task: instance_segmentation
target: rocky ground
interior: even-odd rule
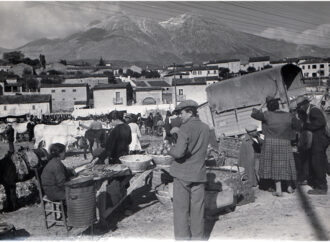
[[[256,202],[237,207],[233,212],[224,212],[215,218],[207,220],[206,230],[210,240],[258,239],[273,240],[330,240],[330,192],[323,196],[310,196],[305,192],[311,187],[303,186],[292,194],[284,193],[284,197],[274,197],[270,192],[255,189]],[[96,230],[94,236],[87,235],[88,231],[83,228],[71,230],[68,235],[62,227],[54,227],[47,231],[43,227],[43,218],[40,204],[33,202],[20,208],[13,212],[0,214],[0,222],[12,223],[17,230],[15,235],[31,240],[50,239],[112,239],[138,238],[143,239],[173,239],[173,233],[172,210],[158,202],[154,194],[142,184],[133,194],[132,214],[127,214],[121,207],[107,220],[110,226],[109,230],[102,233]],[[80,153],[67,157],[66,164],[73,167],[86,162]],[[7,144],[0,143],[0,156],[4,154],[7,148]],[[156,137],[144,137],[145,142],[160,142]],[[19,145],[32,145],[27,143],[19,143]],[[328,184],[330,184],[330,179],[328,175]],[[15,237],[7,237],[11,240]],[[89,154],[88,161],[91,158]]]

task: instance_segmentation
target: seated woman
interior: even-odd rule
[[[56,143],[51,145],[49,150],[50,152],[50,158],[47,164],[43,170],[41,176],[41,184],[44,192],[47,197],[52,201],[56,201],[65,200],[65,188],[64,184],[70,179],[70,177],[74,176],[74,172],[72,169],[66,168],[64,164],[61,161],[65,159],[65,152],[66,148],[64,144]]]

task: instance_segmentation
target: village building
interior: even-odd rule
[[[0,65],[0,71],[8,72],[11,68],[11,66],[9,65]]]
[[[128,93],[130,88],[132,88],[130,84],[128,83],[121,83],[119,84],[102,84],[95,86],[93,90],[94,104],[94,108],[112,108],[114,109],[127,106],[128,102]]]
[[[257,70],[255,71],[259,71],[263,69],[264,69],[265,66],[269,66],[270,64],[270,57],[268,56],[264,56],[262,57],[253,57],[249,58],[249,67],[253,67]]]
[[[149,79],[139,79],[132,81],[134,85],[132,85],[135,91],[135,100],[137,104],[171,104],[173,101],[173,94],[174,88],[161,78],[151,78]]]
[[[219,69],[220,68],[225,68],[229,69],[229,72],[234,74],[239,72],[240,70],[240,60],[238,59],[230,59],[226,60],[218,60],[210,61],[205,64],[208,66],[215,66]]]
[[[108,84],[108,76],[98,74],[100,75],[82,75],[67,77],[65,77],[64,84],[88,84],[90,88],[94,88],[96,85],[103,84]]]
[[[328,77],[329,75],[329,62],[325,60],[319,59],[315,60],[310,60],[303,62],[299,63],[298,65],[302,70],[303,76],[307,78],[310,77]]]
[[[74,102],[79,101],[83,101],[88,103],[88,85],[86,84],[43,84],[40,88],[40,94],[50,94],[52,97],[52,111],[55,112],[66,112],[73,111],[74,109]]]
[[[0,95],[15,95],[22,94],[23,90],[22,85],[23,87],[22,83],[19,83],[18,80],[18,76],[14,75],[9,75],[2,81],[0,81]]]
[[[30,95],[18,95],[0,96],[0,110],[1,117],[9,116],[13,115],[14,116],[18,116],[27,114],[34,115],[40,117],[44,114],[49,114],[51,111],[51,95],[46,95],[32,94]]]
[[[207,87],[206,82],[206,78],[187,78],[183,79],[177,79],[173,80],[173,85],[175,89],[176,97],[176,101],[175,98],[175,94],[174,97],[173,103],[177,102],[178,103],[185,100],[190,99],[194,100],[199,104],[205,103],[207,100],[205,88]]]
[[[164,80],[171,85],[174,80],[179,79],[195,78],[202,77],[218,77],[219,75],[219,71],[217,66],[197,66],[199,67],[183,68],[179,68],[172,71],[168,73],[168,74],[164,76]]]

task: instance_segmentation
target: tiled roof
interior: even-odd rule
[[[159,80],[161,81],[147,81],[150,86],[157,87],[170,87],[170,86],[167,82],[163,81]]]
[[[125,89],[129,83],[121,83],[117,84],[100,84],[95,86],[94,89],[95,90],[111,89]]]
[[[266,61],[270,61],[270,57],[268,56],[263,56],[261,57],[251,57],[249,58],[249,62],[259,62]]]
[[[311,64],[324,63],[328,63],[328,61],[324,60],[316,59],[318,60],[308,60],[301,63],[299,63],[299,65],[306,64]]]
[[[240,62],[240,59],[225,59],[223,60],[213,60],[208,62],[207,64],[214,64],[223,63],[236,62]]]
[[[162,90],[162,87],[137,87],[135,91],[137,92],[140,91],[151,91],[158,90]]]
[[[177,79],[173,80],[172,86],[173,85],[178,85],[176,86],[185,85],[206,85],[206,79],[204,78],[185,78],[183,79]]]
[[[47,94],[48,95],[38,94],[32,94],[30,95],[16,95],[0,96],[0,104],[15,104],[34,103],[41,103],[50,102],[51,99],[51,95]]]
[[[60,87],[58,88],[65,87],[87,87],[88,84],[82,83],[78,83],[76,84],[43,84],[42,83],[41,88],[55,88]]]
[[[138,81],[134,80],[133,83],[138,87],[147,87],[148,85],[143,81]]]

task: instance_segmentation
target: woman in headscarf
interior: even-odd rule
[[[266,138],[262,147],[259,171],[259,175],[261,179],[270,179],[274,181],[276,190],[273,194],[275,196],[282,196],[282,181],[286,181],[289,183],[287,190],[291,194],[293,190],[291,182],[296,180],[296,169],[291,145],[291,141],[296,137],[293,129],[298,129],[300,124],[298,119],[295,118],[291,113],[279,110],[279,100],[272,97],[267,97],[266,102],[268,111],[263,112],[263,111],[253,108],[251,117],[262,122],[262,132]]]

